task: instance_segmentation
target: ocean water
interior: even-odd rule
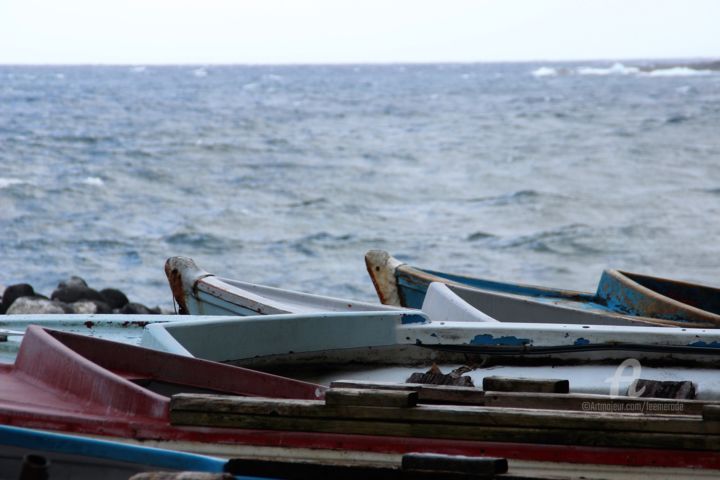
[[[634,64],[576,63],[313,66],[157,66],[0,67],[0,284],[28,282],[47,295],[66,276],[81,275],[95,288],[118,287],[133,300],[166,307],[173,305],[162,267],[167,256],[186,255],[210,272],[247,281],[365,300],[376,298],[362,260],[366,250],[380,247],[417,266],[498,279],[593,291],[603,268],[612,267],[720,285],[720,72],[680,66],[649,70]]]

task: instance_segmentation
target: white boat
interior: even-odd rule
[[[354,379],[368,381],[403,382],[413,373],[424,371],[435,365],[446,373],[462,367],[475,385],[481,385],[486,377],[497,376],[568,379],[570,391],[577,393],[607,394],[614,385],[607,379],[618,378],[617,389],[623,392],[638,378],[658,381],[693,382],[698,398],[720,399],[720,380],[716,368],[720,359],[720,332],[713,329],[688,329],[656,327],[627,327],[600,325],[535,324],[459,321],[432,321],[424,314],[410,310],[403,312],[370,312],[278,315],[217,319],[148,325],[140,345],[173,353],[256,368],[320,384],[328,384],[340,379]],[[628,358],[631,362],[627,373],[621,366]],[[641,370],[634,377],[636,364]]]
[[[289,313],[338,312],[365,311],[385,311],[398,310],[398,307],[317,295],[265,286],[219,277],[200,269],[191,258],[183,257],[172,257],[166,261],[165,271],[180,314],[205,315],[264,315]]]
[[[30,325],[36,325],[57,330],[135,345],[139,344],[146,325],[181,321],[188,317],[173,315],[134,315],[112,314],[38,314],[36,315],[0,315],[0,363],[12,363],[16,356],[26,329]]]

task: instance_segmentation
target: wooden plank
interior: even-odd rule
[[[489,376],[483,378],[483,391],[521,392],[556,393],[569,393],[569,381],[561,379],[542,379]]]
[[[695,385],[690,381],[662,381],[643,379],[637,379],[631,385],[628,390],[638,392],[640,397],[658,398],[691,400],[695,398]]]
[[[287,480],[324,479],[365,480],[371,478],[375,480],[394,480],[435,479],[440,478],[452,480],[487,479],[495,478],[495,474],[507,472],[507,461],[503,459],[441,455],[431,455],[435,457],[444,457],[445,463],[439,458],[437,460],[427,459],[425,464],[420,464],[421,460],[416,460],[409,469],[405,467],[405,454],[401,468],[369,465],[352,465],[329,463],[320,463],[304,461],[289,461],[230,459],[225,470],[235,475],[289,479]],[[429,457],[429,454],[409,454],[420,457]],[[421,465],[427,468],[413,468]],[[501,462],[505,462],[503,471]],[[487,462],[492,459],[493,463]]]
[[[174,423],[175,413],[190,412],[302,418],[321,419],[348,419],[366,421],[387,421],[424,424],[461,425],[511,427],[521,425],[525,427],[540,428],[589,429],[601,430],[695,434],[720,434],[720,423],[704,422],[699,416],[681,415],[666,415],[660,416],[626,413],[590,412],[507,408],[499,409],[494,407],[421,405],[414,408],[398,408],[333,405],[324,405],[321,401],[299,400],[288,400],[196,394],[179,394],[172,397],[170,416]]]
[[[171,472],[157,471],[155,472],[145,472],[136,474],[129,477],[129,480],[234,480],[233,474],[225,473],[190,472]]]
[[[720,421],[720,405],[705,405],[702,411],[702,416],[703,420],[712,421]]]
[[[485,392],[479,388],[473,387],[448,386],[444,385],[427,385],[412,383],[372,382],[346,380],[333,381],[330,388],[386,389],[387,390],[412,390],[418,392],[418,402],[422,404],[446,404],[469,405],[483,405]]]
[[[371,389],[362,389],[337,388],[326,391],[325,396],[325,403],[329,406],[366,406],[407,408],[417,406],[418,402],[418,393],[414,391],[406,391]]]
[[[473,473],[487,475],[493,475],[508,472],[508,464],[507,459],[503,458],[487,457],[477,457],[455,456],[439,454],[425,453],[411,453],[403,455],[401,463],[401,468],[405,470],[416,470],[448,472]]]
[[[622,396],[618,397],[603,395],[581,394],[554,394],[519,392],[485,392],[484,399],[484,406],[491,407],[528,408],[554,410],[567,410],[595,412],[640,413],[650,415],[702,415],[703,407],[714,402],[691,400],[652,399]]]
[[[312,418],[176,411],[171,413],[171,423],[180,425],[287,431],[294,431],[343,434],[466,440],[470,441],[528,443],[621,448],[656,448],[678,450],[699,450],[720,451],[720,436],[716,435],[612,430],[556,428],[486,426],[452,424],[446,425],[390,421],[369,421],[361,419]],[[405,409],[405,411],[417,411],[419,409]]]
[[[398,390],[414,390],[418,392],[418,400],[420,404],[439,404],[472,405],[495,407],[530,408],[555,410],[608,411],[662,415],[668,414],[681,415],[701,415],[705,405],[720,405],[720,402],[713,401],[646,398],[589,394],[563,394],[528,392],[510,392],[484,391],[478,388],[456,387],[387,382],[372,382],[348,380],[339,380],[331,383],[332,388],[364,388]],[[644,404],[638,408],[637,404]]]
[[[408,390],[417,391],[424,385],[415,383],[382,382],[376,382],[357,380],[346,380],[342,379],[331,382],[330,388],[346,388],[388,390]]]

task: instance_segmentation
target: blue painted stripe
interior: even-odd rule
[[[128,463],[133,464],[185,471],[223,472],[227,461],[219,458],[156,448],[124,444],[115,442],[41,431],[9,426],[0,425],[0,445],[17,447],[39,452],[66,454],[82,456]],[[260,479],[258,477],[235,477],[244,480]]]
[[[495,291],[505,293],[535,297],[545,297],[571,299],[579,301],[592,301],[594,296],[590,294],[580,293],[569,293],[562,290],[518,284],[500,282],[456,275],[431,270],[417,269],[423,272],[443,278],[455,282],[476,288]]]

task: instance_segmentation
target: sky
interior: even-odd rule
[[[354,0],[0,0],[0,64],[217,64],[383,63],[404,62],[467,62],[666,58],[720,58],[720,0]]]

